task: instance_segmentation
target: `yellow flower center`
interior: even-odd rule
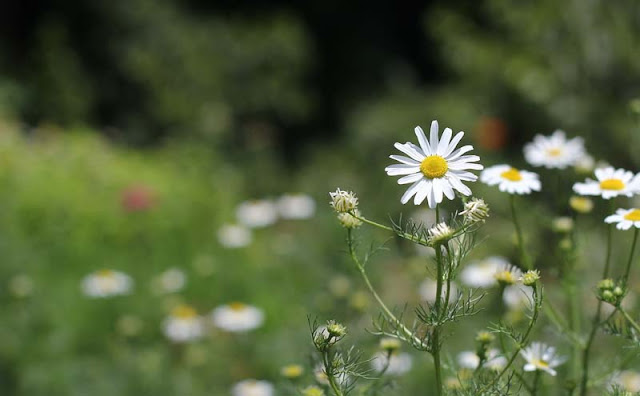
[[[514,274],[510,271],[507,270],[496,273],[494,276],[497,281],[506,284],[514,284],[516,281]]]
[[[115,275],[113,271],[108,269],[104,269],[97,272],[98,276],[102,277],[109,278],[113,277]]]
[[[608,180],[603,180],[600,184],[600,188],[604,190],[622,190],[626,187],[623,181],[619,179],[606,179]]]
[[[246,304],[239,302],[233,302],[229,304],[228,305],[231,310],[232,310],[237,312],[245,310],[247,306],[246,305]]]
[[[506,171],[501,174],[501,177],[510,181],[514,181],[515,182],[520,181],[522,180],[522,176],[520,172],[516,169],[514,168],[510,168],[510,169]]]
[[[432,155],[425,158],[422,162],[420,166],[420,170],[426,177],[430,179],[439,178],[443,177],[448,171],[448,165],[446,160],[442,157],[438,155]]]
[[[172,310],[172,316],[182,319],[189,319],[194,318],[198,315],[197,314],[196,310],[192,307],[188,305],[179,305]]]
[[[558,148],[551,148],[547,150],[548,155],[552,157],[557,157],[561,155],[562,153],[562,149]]]
[[[540,368],[548,368],[549,366],[549,364],[543,360],[538,359],[534,359],[532,362],[533,365]]]
[[[633,210],[624,216],[625,221],[626,220],[633,221],[640,221],[640,209],[633,209]]]

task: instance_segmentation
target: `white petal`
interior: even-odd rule
[[[443,193],[441,183],[442,180],[438,179],[434,179],[432,180],[433,186],[433,190],[434,200],[438,203],[442,202],[443,198]]]
[[[412,185],[408,188],[401,198],[401,203],[405,205],[418,190],[423,180],[418,180],[420,181],[417,181]]]
[[[414,204],[416,205],[420,205],[428,195],[432,189],[432,183],[431,181],[426,179],[422,179],[420,182],[421,184],[419,189],[414,198]]]
[[[389,176],[406,175],[418,172],[420,172],[420,167],[415,165],[399,164],[395,164],[386,167],[385,170]]]
[[[448,148],[444,154],[446,156],[450,155],[455,149],[457,145],[460,141],[464,135],[464,132],[460,131],[451,141]]]
[[[437,150],[437,154],[442,156],[447,150],[451,139],[452,133],[452,132],[451,128],[445,128],[445,129],[438,145]]]
[[[430,147],[432,147],[432,151],[435,151],[438,146],[438,130],[439,128],[437,119],[431,122],[430,135]]]
[[[401,178],[396,182],[399,184],[408,184],[413,183],[423,178],[423,174],[419,172],[412,174],[408,175]]]
[[[432,154],[432,150],[421,127],[417,126],[418,127],[415,127],[414,131],[418,139],[418,141],[421,147],[425,154],[426,155],[428,156]]]
[[[444,195],[450,200],[452,200],[455,198],[455,194],[451,185],[448,180],[444,181],[444,179],[441,184],[443,191]]]
[[[421,162],[425,157],[408,144],[395,143],[394,146],[395,147],[399,150],[406,154],[413,159],[419,162]]]
[[[399,162],[410,165],[418,165],[421,163],[420,162],[408,157],[397,155],[390,155],[389,158],[393,159]]]

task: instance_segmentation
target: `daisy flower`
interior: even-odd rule
[[[239,248],[244,247],[250,244],[252,240],[252,235],[251,230],[244,226],[232,224],[225,224],[218,230],[217,235],[219,243],[224,247],[229,248]]]
[[[636,176],[631,172],[623,169],[615,169],[612,167],[605,168],[600,168],[595,170],[595,175],[597,180],[588,179],[583,183],[578,183],[574,184],[573,189],[577,194],[582,195],[602,196],[605,200],[622,195],[628,197],[632,196],[640,191],[640,177]]]
[[[499,269],[509,265],[509,263],[505,258],[497,256],[492,256],[482,260],[473,262],[468,265],[461,271],[460,278],[464,285],[474,288],[486,288],[495,286],[497,281],[495,276]]]
[[[284,194],[277,200],[276,204],[280,217],[284,219],[296,220],[312,218],[315,213],[316,204],[314,199],[308,195],[302,194]]]
[[[499,371],[506,365],[507,361],[505,357],[501,355],[497,349],[491,349],[487,351],[486,360],[483,364],[483,367],[489,368],[490,370]],[[474,351],[463,351],[458,354],[457,359],[458,365],[463,368],[474,370],[477,368],[480,362],[480,358]]]
[[[235,384],[232,388],[231,392],[233,396],[271,396],[275,395],[275,391],[274,387],[270,382],[262,380],[246,379]]]
[[[631,227],[640,228],[640,209],[633,208],[631,209],[618,209],[615,214],[606,217],[605,222],[609,224],[616,223],[616,228],[622,230],[629,230]]]
[[[501,164],[486,168],[481,174],[480,178],[482,182],[491,186],[497,185],[500,191],[521,195],[525,194],[529,194],[533,191],[541,191],[541,184],[537,174],[532,172],[517,169],[505,164]]]
[[[497,270],[494,276],[498,283],[505,285],[511,285],[515,284],[520,280],[523,275],[522,271],[517,267],[508,263],[507,263],[500,266]]]
[[[262,228],[271,225],[277,221],[278,213],[276,204],[268,200],[256,200],[252,201],[246,201],[241,203],[236,209],[236,217],[238,222],[243,225],[250,228]]]
[[[467,170],[482,170],[483,166],[474,162],[480,161],[477,155],[463,155],[474,148],[469,145],[456,149],[465,132],[459,132],[452,139],[452,131],[449,127],[444,130],[443,135],[439,138],[439,129],[437,121],[432,121],[430,132],[430,141],[419,126],[414,129],[420,146],[408,142],[404,144],[395,143],[395,147],[408,156],[393,155],[389,157],[401,163],[385,167],[386,173],[390,176],[403,176],[398,180],[398,184],[411,184],[400,200],[404,205],[414,196],[414,205],[420,205],[426,198],[430,208],[434,208],[443,201],[443,195],[452,201],[455,196],[454,190],[466,196],[471,195],[471,190],[461,182],[466,181],[473,182],[477,180],[477,176]]]
[[[412,366],[412,358],[410,354],[404,353],[394,352],[390,354],[386,352],[379,352],[374,355],[371,361],[372,368],[379,373],[386,369],[385,374],[394,375],[400,375],[404,374],[410,370]]]
[[[93,298],[102,298],[120,295],[124,295],[129,293],[133,287],[133,280],[127,274],[117,271],[105,269],[90,274],[83,279],[81,284],[84,294]]]
[[[566,358],[557,356],[556,353],[555,348],[539,342],[534,342],[529,346],[520,352],[521,356],[528,362],[524,366],[524,371],[534,371],[539,370],[544,371],[553,376],[557,374],[554,368],[564,363]]]
[[[152,284],[152,288],[155,292],[163,294],[166,293],[172,293],[180,291],[184,287],[186,283],[186,276],[184,272],[180,269],[176,268],[170,268],[163,272],[153,279]]]
[[[216,327],[229,332],[245,332],[260,327],[264,321],[264,314],[262,310],[253,306],[238,302],[234,302],[227,305],[220,306],[214,309],[211,315],[213,323]]]
[[[610,380],[610,385],[617,385],[623,389],[628,392],[640,392],[640,373],[634,371],[628,370],[624,370],[626,371],[617,372],[613,374]]]
[[[524,153],[526,161],[533,166],[543,166],[547,168],[552,168],[563,169],[571,165],[573,165],[585,155],[584,143],[582,138],[578,137],[571,139],[567,139],[564,131],[557,130],[550,136],[536,135],[531,143],[526,144],[524,148]]]
[[[163,331],[166,337],[170,339],[171,341],[179,343],[194,340],[202,337],[204,333],[204,324],[202,319],[194,308],[188,305],[179,305],[172,310],[170,314],[165,320],[163,324]]]

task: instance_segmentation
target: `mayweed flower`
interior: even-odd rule
[[[601,196],[605,199],[609,199],[620,195],[630,197],[639,192],[640,192],[640,178],[637,174],[635,177],[632,172],[622,169],[615,169],[612,167],[600,168],[595,170],[595,175],[597,180],[588,179],[583,183],[575,183],[572,188],[577,194],[582,195]]]
[[[589,198],[577,196],[572,196],[569,201],[569,205],[574,211],[578,213],[585,214],[590,213],[593,209],[594,205],[593,201]]]
[[[331,320],[327,322],[326,330],[330,337],[332,337],[338,340],[344,337],[347,333],[347,328],[343,325],[340,323]]]
[[[491,349],[487,351],[485,363],[483,363],[483,367],[488,368],[491,370],[498,371],[506,365],[507,361],[505,357],[500,355],[500,352],[496,349]],[[474,351],[462,351],[457,356],[457,362],[460,367],[466,369],[475,370],[480,363],[481,359]]]
[[[322,363],[316,365],[313,371],[314,377],[317,382],[322,385],[329,386],[329,381],[324,367]],[[341,385],[347,385],[351,380],[350,376],[345,372],[339,372],[335,377],[336,381]]]
[[[381,349],[386,352],[389,353],[399,350],[401,346],[401,342],[398,339],[390,337],[385,337],[380,340],[379,345],[380,349]]]
[[[525,286],[521,284],[515,284],[513,285],[506,286],[503,292],[503,302],[509,309],[514,310],[519,310],[527,306],[532,303],[533,299],[533,289]]]
[[[436,300],[437,290],[437,285],[436,281],[428,278],[423,281],[420,285],[419,289],[419,293],[422,299],[423,300],[433,304]],[[457,298],[457,288],[455,284],[451,283],[449,298],[449,302],[454,302]],[[446,298],[446,288],[442,287],[442,299]]]
[[[311,218],[315,214],[316,204],[313,198],[304,194],[285,194],[278,199],[276,203],[280,217],[284,219],[306,219]]]
[[[246,379],[235,384],[232,388],[232,396],[271,396],[275,395],[274,387],[271,383],[262,380]]]
[[[509,266],[510,264],[504,257],[492,256],[482,260],[473,262],[468,265],[461,271],[460,276],[461,282],[467,286],[474,288],[488,288],[496,285],[497,281],[495,275],[500,269]]]
[[[345,228],[351,229],[356,228],[362,225],[362,221],[358,218],[362,216],[358,209],[353,209],[352,212],[355,216],[348,212],[338,213],[337,217],[342,226]]]
[[[358,208],[359,203],[355,193],[342,190],[339,188],[334,192],[329,193],[331,200],[330,205],[336,212],[341,213],[352,211]]]
[[[484,222],[489,216],[489,208],[483,199],[473,198],[464,204],[464,211],[460,212],[460,215],[464,216],[465,222],[470,223]]]
[[[230,332],[246,332],[260,327],[264,321],[264,315],[263,311],[256,307],[238,302],[234,302],[227,305],[223,305],[215,308],[211,314],[212,321],[215,326],[223,330]]]
[[[156,292],[163,293],[172,293],[180,291],[184,287],[186,283],[186,275],[181,269],[177,268],[170,268],[163,272],[152,281],[152,287]]]
[[[498,185],[499,190],[511,194],[518,194],[520,195],[529,194],[533,191],[541,191],[541,184],[537,174],[529,171],[515,169],[509,165],[503,164],[487,168],[481,173],[480,178],[483,183],[491,186]]]
[[[633,208],[631,209],[618,209],[615,214],[609,216],[605,218],[605,223],[611,224],[616,223],[616,228],[620,230],[629,230],[631,227],[640,228],[640,209]]]
[[[371,366],[376,372],[381,372],[386,368],[385,374],[394,375],[400,375],[404,374],[410,370],[412,366],[412,358],[410,354],[406,353],[401,353],[395,352],[391,353],[385,352],[377,352],[371,360]]]
[[[633,392],[635,393],[640,392],[640,373],[634,371],[628,370],[623,371],[614,373],[609,381],[610,386],[616,385],[620,387],[624,390],[628,392]]]
[[[304,396],[325,396],[325,393],[323,389],[313,385],[311,385],[301,390],[301,395]]]
[[[537,270],[529,270],[523,274],[520,278],[519,280],[526,286],[533,286],[540,278],[540,272]]]
[[[82,280],[82,289],[85,295],[95,298],[102,298],[120,295],[124,295],[129,293],[133,287],[133,281],[127,274],[117,271],[105,269],[91,273]]]
[[[195,340],[201,338],[204,333],[204,324],[202,319],[194,308],[188,305],[181,304],[175,307],[164,321],[163,328],[164,333],[171,341],[179,343]]]
[[[289,365],[283,366],[280,371],[281,375],[286,378],[289,379],[294,379],[298,378],[302,376],[304,372],[304,368],[301,365],[297,364],[291,364]]]
[[[268,200],[256,200],[254,201],[246,201],[241,203],[236,209],[236,217],[238,222],[243,225],[250,228],[262,228],[271,225],[277,221],[278,214],[276,205],[272,202]]]
[[[494,276],[498,283],[505,285],[512,285],[518,282],[521,278],[523,274],[521,270],[515,266],[510,264],[505,264],[500,267],[497,271]]]
[[[428,229],[429,242],[433,244],[437,244],[445,242],[451,238],[454,234],[454,230],[449,227],[446,223],[442,222],[433,226],[432,228]]]
[[[495,340],[495,336],[490,332],[486,331],[481,331],[477,333],[475,340],[481,344],[488,344],[494,341]]]
[[[480,363],[480,358],[475,352],[471,351],[464,351],[457,354],[457,359],[458,365],[462,368],[469,369],[473,370],[477,368]]]
[[[426,198],[430,208],[434,208],[443,201],[443,195],[452,201],[455,196],[454,189],[466,196],[471,195],[471,190],[461,182],[466,181],[473,182],[477,180],[477,176],[467,170],[483,170],[483,165],[475,163],[481,159],[475,155],[462,155],[474,149],[469,144],[456,150],[456,146],[465,134],[461,131],[452,138],[452,131],[449,127],[445,129],[441,138],[438,137],[439,129],[437,121],[432,121],[429,141],[420,127],[414,129],[420,146],[408,142],[404,144],[395,143],[394,147],[409,156],[392,155],[389,157],[401,163],[388,166],[384,169],[389,176],[403,176],[398,180],[398,184],[411,184],[400,200],[404,205],[414,196],[414,205],[420,205]]]
[[[250,244],[252,240],[251,230],[243,226],[239,225],[229,224],[225,224],[218,230],[217,235],[219,243],[224,247],[229,248],[239,248],[244,247]]]
[[[535,135],[533,142],[529,143],[524,146],[524,153],[526,161],[534,166],[543,166],[547,168],[553,168],[562,169],[574,164],[585,155],[584,143],[582,138],[578,137],[571,139],[566,139],[565,131],[557,130],[550,136]]]
[[[564,363],[566,359],[558,356],[556,354],[555,348],[539,342],[534,342],[529,346],[520,352],[521,356],[528,362],[524,366],[524,371],[534,371],[539,370],[544,371],[553,376],[557,374],[554,368]]]

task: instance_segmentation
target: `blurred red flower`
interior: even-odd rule
[[[121,200],[122,207],[125,211],[130,212],[144,211],[153,207],[156,201],[155,194],[149,187],[142,185],[128,186],[122,193]]]

